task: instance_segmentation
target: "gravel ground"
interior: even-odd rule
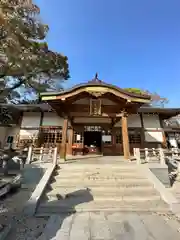
[[[25,169],[25,177],[24,179],[25,181],[21,188],[16,191],[10,193],[5,197],[0,199],[0,224],[11,224],[12,229],[11,230],[6,239],[9,240],[21,240],[19,239],[28,240],[34,240],[40,235],[44,228],[48,219],[49,218],[42,218],[28,217],[23,214],[23,209],[26,202],[27,202],[38,183],[38,178],[34,181],[35,176],[31,179],[32,170],[36,176],[40,173],[29,168],[30,169]],[[48,166],[44,166],[45,169]],[[39,165],[35,168],[40,167]]]
[[[0,200],[0,224],[7,224],[11,223],[12,228],[8,236],[7,235],[7,240],[17,240],[21,239],[26,240],[32,240],[36,239],[37,236],[40,235],[47,222],[48,218],[39,218],[31,217],[31,218],[24,215],[23,214],[22,210],[24,205],[31,195],[32,191],[33,192],[34,188],[30,188],[32,189],[20,189],[16,192],[9,194],[4,198]]]
[[[42,234],[43,230],[45,227],[48,220],[48,218],[37,218],[33,217],[31,218],[21,215],[19,215],[18,218],[14,217],[13,221],[13,225],[11,230],[9,234],[6,239],[7,240],[34,240],[36,239]]]

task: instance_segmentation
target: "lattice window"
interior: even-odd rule
[[[90,102],[90,115],[97,116],[97,115],[101,115],[101,99],[91,99]]]
[[[74,131],[73,138],[73,142],[76,143],[83,143],[84,141],[83,133]]]
[[[130,130],[129,133],[129,143],[133,143],[131,144],[135,143],[133,144],[137,143],[139,144],[140,142],[141,144],[141,133],[137,131]]]
[[[119,131],[116,131],[116,144],[122,144],[122,133],[119,129]]]
[[[42,128],[40,134],[41,144],[50,145],[56,144],[57,143],[61,143],[62,141],[62,127],[60,128]]]

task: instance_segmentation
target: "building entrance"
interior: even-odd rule
[[[101,129],[98,125],[98,127],[94,126],[90,126],[88,129],[88,127],[86,128],[85,126],[84,135],[84,146],[88,149],[88,153],[101,153],[102,151],[102,134]]]

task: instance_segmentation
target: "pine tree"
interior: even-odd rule
[[[0,0],[0,100],[1,102],[8,98],[14,98],[14,94],[19,95],[15,90],[21,86],[25,88],[29,88],[37,91],[44,91],[49,89],[53,81],[67,80],[69,77],[69,72],[68,68],[67,57],[61,54],[50,51],[47,44],[44,40],[48,32],[48,26],[42,23],[39,16],[40,10],[31,0]]]

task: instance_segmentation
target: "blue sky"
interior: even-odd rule
[[[180,0],[135,0],[54,0],[50,1],[40,0],[35,0],[40,8],[42,21],[48,24],[50,29],[47,39],[50,48],[55,51],[61,52],[69,57],[70,73],[71,77],[66,86],[71,86],[78,83],[87,81],[93,78],[97,71],[99,74],[99,78],[105,82],[114,84],[120,87],[137,87],[156,92],[170,100],[169,106],[176,107],[180,107],[180,96],[179,98],[180,85]]]

